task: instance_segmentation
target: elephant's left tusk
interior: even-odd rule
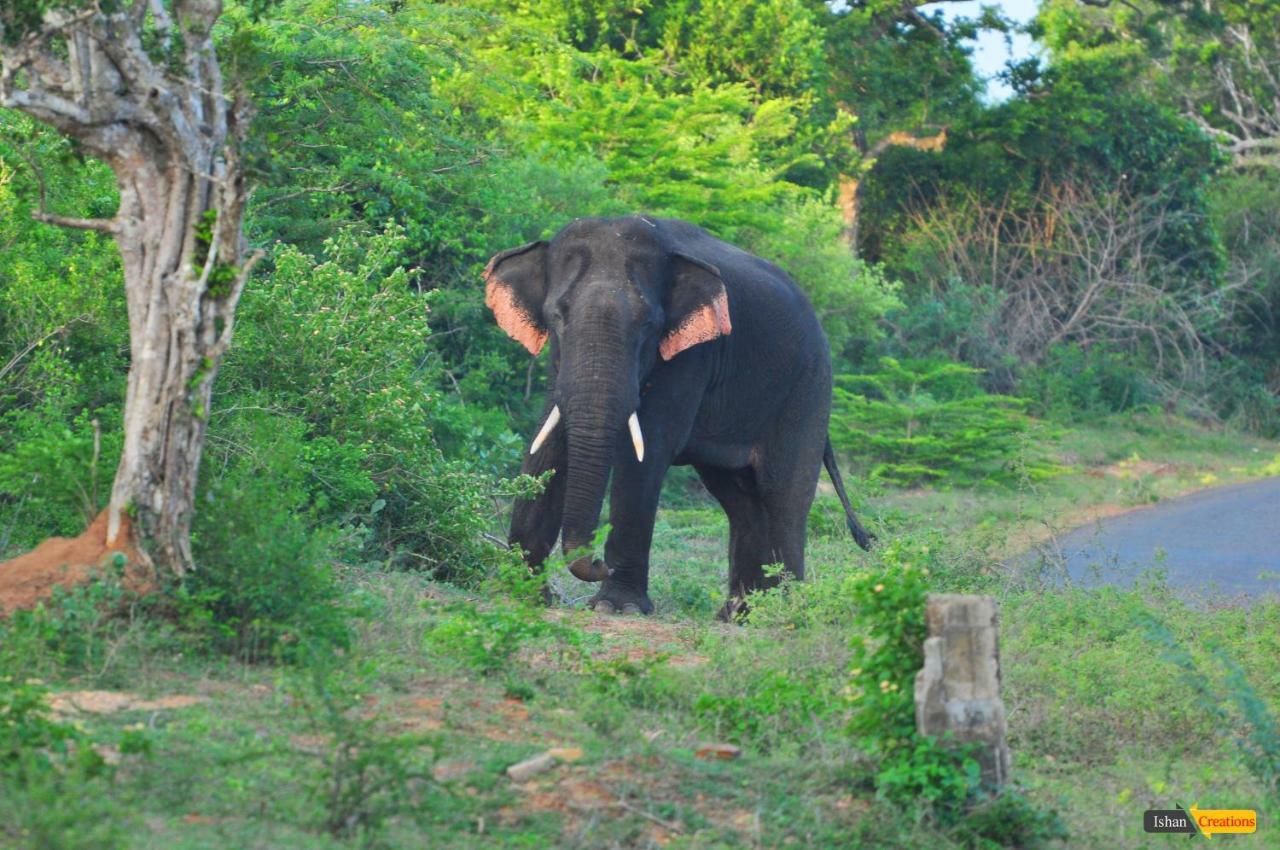
[[[560,420],[560,412],[557,404],[549,414],[545,423],[533,442],[529,451],[530,455],[536,454],[542,446],[545,441]]]
[[[633,412],[628,420],[628,424],[636,456],[639,462],[643,462],[644,458],[644,441],[637,413]]]

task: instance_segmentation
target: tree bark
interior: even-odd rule
[[[947,139],[948,128],[944,126],[938,133],[930,136],[918,136],[902,131],[892,131],[869,148],[866,141],[865,133],[859,128],[855,133],[855,144],[861,157],[856,177],[840,173],[838,177],[838,188],[837,203],[841,211],[844,224],[841,235],[850,250],[857,256],[860,242],[860,223],[864,177],[874,166],[880,155],[890,147],[910,147],[918,150],[938,152],[944,149]]]
[[[44,221],[113,232],[121,254],[129,320],[131,357],[125,405],[123,450],[108,506],[108,546],[126,529],[158,568],[180,576],[193,566],[190,538],[196,484],[214,377],[231,337],[235,308],[256,255],[246,261],[242,226],[245,203],[244,175],[235,151],[247,122],[246,104],[225,95],[212,37],[212,25],[222,11],[218,0],[131,0],[106,11],[95,1],[78,10],[48,10],[40,26],[22,34],[2,31],[0,105],[19,109],[71,136],[113,168],[120,195],[119,211],[109,220],[72,219],[40,212]],[[167,54],[155,58],[142,46],[145,27],[158,34]]]

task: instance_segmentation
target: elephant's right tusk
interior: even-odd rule
[[[547,438],[558,423],[561,415],[557,404],[553,408],[531,446],[529,452],[530,455],[536,454],[540,449]]]
[[[644,459],[644,441],[637,413],[633,412],[628,420],[628,424],[637,460],[642,463]]]

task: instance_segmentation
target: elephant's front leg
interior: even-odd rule
[[[563,427],[556,426],[550,432],[537,452],[525,455],[520,473],[539,476],[551,469],[556,471],[543,491],[532,499],[517,499],[514,504],[508,540],[511,545],[521,547],[527,564],[533,567],[540,567],[555,546],[563,518],[565,493],[567,446]],[[544,424],[552,409],[549,404],[541,420]]]
[[[638,461],[628,443],[618,451],[622,458],[615,466],[610,498],[610,530],[605,547],[605,559],[609,572],[600,590],[589,603],[594,610],[605,613],[653,613],[654,607],[648,595],[649,557],[657,508],[663,481],[670,462],[667,453],[658,446],[647,446],[645,461]]]

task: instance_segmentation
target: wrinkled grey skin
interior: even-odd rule
[[[872,540],[851,511],[827,437],[831,397],[831,370],[826,340],[809,301],[782,270],[685,222],[637,217],[614,219],[579,219],[549,240],[502,252],[492,260],[485,276],[509,300],[504,329],[528,345],[544,338],[549,348],[549,392],[541,421],[557,406],[563,417],[536,453],[526,455],[521,472],[535,475],[555,469],[550,485],[537,498],[516,502],[509,537],[535,567],[545,560],[560,535],[566,553],[591,545],[610,478],[610,529],[602,562],[587,555],[570,567],[579,578],[604,581],[591,603],[598,611],[651,613],[654,607],[647,593],[650,547],[661,485],[671,464],[692,465],[730,518],[729,595],[722,618],[741,610],[746,593],[777,583],[763,574],[763,565],[781,562],[792,576],[803,579],[806,524],[821,466],[826,465],[844,505],[850,530],[864,549]],[[661,341],[726,296],[732,330],[663,359]],[[633,411],[637,413],[645,441],[644,461],[638,461],[626,423]]]

